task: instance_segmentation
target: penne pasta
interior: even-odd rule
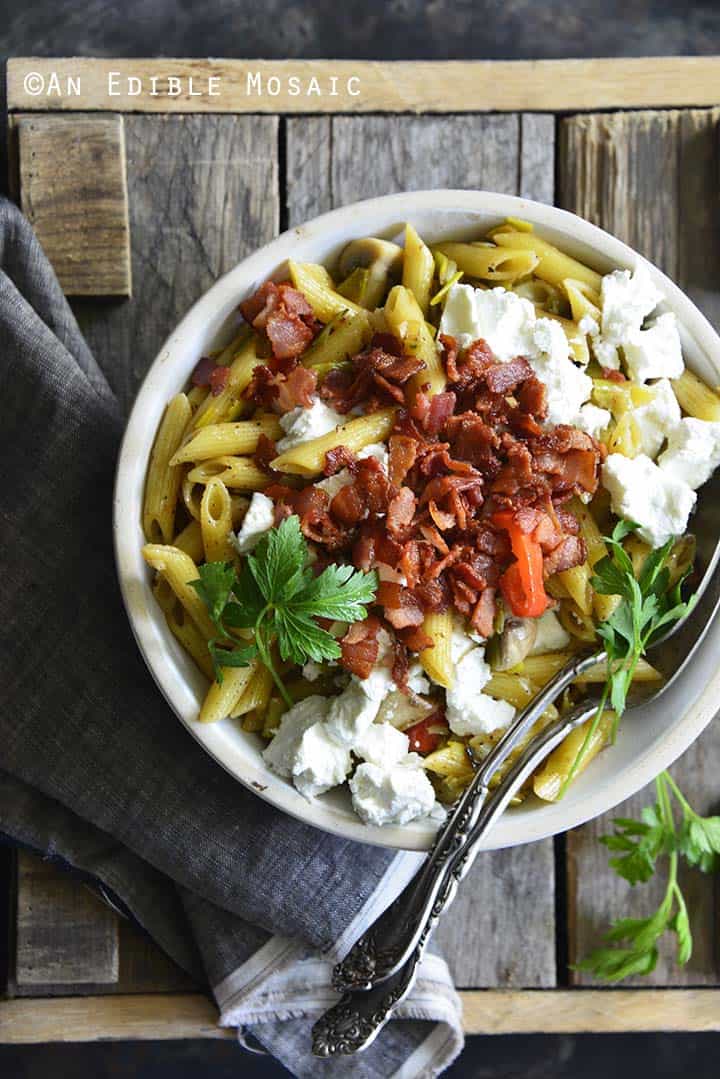
[[[268,669],[262,665],[258,664],[244,690],[230,714],[234,719],[252,712],[256,712],[259,718],[259,724],[255,729],[262,729],[263,724],[262,715],[266,710],[270,699],[272,688],[272,677]]]
[[[431,252],[411,225],[407,224],[405,230],[405,242],[403,256],[402,286],[409,290],[415,298],[424,318],[427,319],[430,311],[430,301],[435,270],[435,261]]]
[[[198,718],[201,723],[211,723],[226,718],[230,715],[247,688],[255,672],[257,664],[253,661],[248,667],[242,667],[222,668],[222,683],[212,682],[201,707]]]
[[[342,296],[333,289],[317,280],[312,271],[308,272],[308,264],[295,262],[290,259],[288,264],[293,285],[302,293],[312,308],[316,318],[323,323],[329,323],[333,317],[347,310],[357,313],[364,309],[346,297]]]
[[[238,554],[229,539],[232,533],[232,508],[230,496],[226,486],[219,478],[214,478],[206,485],[202,499],[200,524],[205,557],[206,562],[234,562]]]
[[[592,719],[567,735],[566,739],[552,751],[533,779],[533,789],[535,794],[544,801],[555,801],[558,797],[589,731]],[[586,769],[592,760],[607,742],[612,728],[613,712],[604,712],[588,745],[585,753],[575,774],[579,774]]]
[[[303,263],[304,272],[309,276],[315,279],[316,282],[324,288],[331,290],[335,290],[335,282],[327,269],[323,265],[315,263]]]
[[[493,232],[493,240],[498,246],[517,251],[528,251],[534,253],[539,259],[533,273],[541,279],[560,287],[565,279],[569,278],[582,281],[590,286],[599,294],[601,286],[601,277],[598,273],[561,251],[556,247],[533,233],[511,231]]]
[[[302,443],[284,452],[271,462],[272,468],[277,471],[303,476],[315,476],[323,471],[326,453],[331,449],[343,445],[356,454],[364,447],[387,439],[394,424],[395,410],[390,408],[381,410],[351,420],[325,435]]]
[[[405,286],[399,285],[392,288],[384,307],[385,316],[390,331],[403,342],[405,352],[424,361],[426,367],[407,382],[407,393],[410,401],[425,387],[431,396],[444,390],[446,383],[446,376],[437,346],[414,295]]]
[[[210,680],[214,680],[214,671],[206,640],[200,632],[175,595],[166,579],[158,575],[153,587],[154,596],[165,615],[168,626],[175,637],[191,657],[202,672]]]
[[[562,286],[567,296],[573,320],[578,323],[584,317],[592,318],[599,327],[601,323],[601,299],[599,291],[591,286],[588,282],[571,278],[565,278],[562,282]]]
[[[720,395],[711,389],[691,371],[686,368],[679,378],[672,380],[672,384],[675,395],[683,411],[690,417],[713,422],[720,422]]]
[[[424,760],[424,767],[437,775],[445,777],[463,777],[466,782],[473,776],[473,770],[471,762],[468,756],[465,743],[457,740],[450,740],[442,747],[426,756]]]
[[[522,667],[523,675],[536,685],[542,687],[573,657],[573,653],[567,652],[560,653],[549,653],[527,657],[524,661]],[[605,662],[592,666],[575,680],[578,684],[595,683],[604,683],[607,673]],[[661,680],[662,676],[646,659],[640,659],[636,669],[635,680],[645,682]]]
[[[592,607],[592,591],[590,585],[590,567],[587,561],[582,564],[571,569],[565,570],[557,574],[568,595],[585,615],[590,614]]]
[[[172,459],[177,450],[191,416],[191,408],[187,396],[181,393],[175,396],[168,405],[161,421],[151,453],[145,487],[142,520],[145,537],[148,542],[162,542],[169,543],[173,536],[176,506],[180,490],[182,477],[180,469],[171,465]]]
[[[567,299],[557,287],[533,277],[513,285],[512,290],[518,295],[530,301],[537,308],[547,315],[553,314],[563,316],[569,314]]]
[[[172,540],[172,545],[176,547],[188,555],[195,562],[202,562],[204,555],[204,550],[201,526],[200,521],[193,518]]]
[[[249,339],[243,339],[243,343],[229,365],[229,372],[226,384],[218,395],[209,394],[198,408],[193,420],[193,427],[197,428],[234,420],[250,404],[241,396],[251,381],[254,368],[262,361],[257,352],[258,339],[254,336]]]
[[[441,613],[426,613],[422,629],[434,642],[432,646],[420,652],[419,659],[423,668],[433,682],[448,688],[454,683],[454,666],[451,655],[451,641],[453,630],[453,612],[449,609]]]
[[[302,356],[304,366],[314,369],[321,379],[331,370],[345,363],[363,349],[371,340],[373,331],[368,313],[364,311],[356,312],[343,310],[330,321]]]
[[[271,477],[256,465],[251,458],[226,455],[198,463],[187,475],[188,483],[205,485],[215,478],[219,479],[228,487],[238,490],[249,491],[258,491],[269,485]]]
[[[186,395],[190,404],[192,412],[196,412],[199,406],[203,403],[209,392],[209,386],[192,386],[192,388],[188,390]]]
[[[170,545],[148,544],[143,547],[142,553],[147,564],[164,578],[205,639],[210,640],[215,636],[215,629],[203,601],[190,583],[199,579],[197,567],[194,561],[184,552]]]
[[[532,250],[515,250],[499,248],[495,244],[481,243],[447,243],[439,245],[436,249],[456,264],[458,268],[470,277],[495,283],[511,284],[531,275],[540,262],[538,255]]]
[[[282,429],[276,416],[269,414],[245,421],[211,424],[192,431],[189,440],[179,447],[170,461],[171,465],[189,462],[199,462],[221,456],[252,454],[256,450],[261,433],[274,441],[282,436]]]

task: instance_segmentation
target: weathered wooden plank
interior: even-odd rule
[[[18,863],[15,979],[19,990],[49,985],[71,987],[90,984],[97,985],[117,982],[119,963],[117,919],[114,913],[78,881],[58,873],[57,868],[26,852],[19,852]]]
[[[15,117],[19,161],[20,201],[23,210],[32,223],[66,293],[73,296],[130,296],[131,280],[123,116],[24,116]]]
[[[548,1033],[712,1032],[720,1030],[720,991],[709,989],[661,990],[480,990],[460,991],[466,1035],[502,1035]],[[208,998],[199,994],[144,995],[0,1001],[0,1041],[5,1044],[31,1044],[61,1042],[89,1042],[101,1040],[157,1040],[237,1037],[235,1029],[217,1027],[217,1010]]]
[[[552,200],[554,167],[554,118],[510,116],[421,118],[378,117],[292,118],[287,120],[287,204],[290,225],[296,225],[316,213],[360,199],[404,189],[452,187],[491,189]],[[481,855],[436,934],[459,986],[549,986],[555,984],[554,864],[552,840],[509,851]],[[317,156],[307,150],[317,148]]]
[[[112,306],[83,301],[73,305],[90,345],[125,407],[165,338],[198,297],[239,260],[277,234],[279,222],[277,147],[278,119],[269,117],[174,116],[164,117],[127,116],[125,120],[133,271],[136,282],[142,282],[132,303]]]
[[[718,233],[716,135],[720,110],[573,117],[562,122],[560,165],[560,197],[562,205],[584,216],[619,236],[666,270],[693,297],[715,323],[720,326],[720,237]],[[611,830],[612,816],[636,816],[643,805],[654,799],[650,787],[610,813],[568,835],[569,952],[572,963],[596,946],[610,919],[623,915],[643,916],[654,910],[661,896],[663,884],[658,880],[634,890],[607,869],[607,851],[597,842],[598,836]],[[720,982],[716,888],[713,881],[696,873],[686,873],[682,882],[691,912],[695,942],[694,954],[684,971],[675,969],[670,949],[665,949],[654,973],[636,984],[706,985]],[[672,772],[700,812],[717,811],[717,776],[720,770],[720,727],[711,725],[674,767]],[[587,976],[574,974],[576,984],[588,983]]]
[[[385,61],[194,59],[11,58],[7,66],[7,97],[10,110],[93,110],[166,113],[323,113],[330,112],[463,113],[576,110],[714,105],[716,101],[720,62],[716,56],[672,57],[632,57],[522,61]]]

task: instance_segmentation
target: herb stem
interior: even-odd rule
[[[263,621],[267,614],[272,614],[272,605],[268,603],[259,616],[256,626],[256,643],[261,660],[268,670],[284,702],[289,708],[293,707],[294,702],[276,669],[271,654],[271,647],[266,640]]]
[[[695,819],[701,819],[699,814],[694,810],[670,774],[666,770],[662,775],[685,812]]]

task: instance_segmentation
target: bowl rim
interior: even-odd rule
[[[427,211],[478,213],[486,216],[530,218],[539,229],[571,231],[574,239],[617,267],[632,267],[642,262],[662,291],[665,304],[676,313],[684,334],[720,373],[720,337],[690,298],[666,275],[627,244],[570,211],[521,197],[493,192],[446,188],[395,193],[347,204],[289,229],[236,264],[205,291],[166,338],[139,386],[129,414],[118,457],[113,502],[113,531],[116,569],[125,610],[138,647],[153,678],[175,715],[210,755],[238,781],[278,809],[334,835],[388,848],[424,851],[431,846],[435,827],[373,826],[331,811],[322,800],[306,801],[290,783],[242,756],[241,765],[229,759],[214,731],[217,725],[204,725],[184,712],[167,653],[158,652],[154,632],[164,616],[155,605],[145,574],[142,596],[138,590],[138,522],[140,514],[133,468],[137,463],[134,442],[144,440],[146,406],[156,401],[155,388],[181,344],[199,321],[219,328],[241,296],[269,275],[265,265],[284,263],[294,242],[313,234],[327,236],[356,218],[357,234],[362,236],[362,220],[397,205],[399,221],[412,219],[413,214]],[[500,822],[480,849],[495,849],[543,839],[575,827],[607,811],[642,788],[686,750],[715,715],[720,683],[720,671],[709,680],[672,730],[595,791],[589,791],[572,808],[568,802],[545,805],[524,815],[522,834],[515,835]],[[217,323],[218,308],[232,296],[233,305]]]

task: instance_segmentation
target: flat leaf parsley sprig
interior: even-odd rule
[[[627,696],[639,661],[661,630],[691,612],[696,600],[695,595],[683,603],[681,592],[684,575],[671,588],[668,558],[675,542],[672,538],[662,546],[649,552],[637,577],[631,559],[622,545],[623,539],[638,528],[637,524],[621,519],[615,527],[611,536],[603,538],[609,549],[608,555],[596,563],[591,583],[597,593],[620,597],[619,603],[611,615],[597,626],[597,633],[604,642],[607,658],[607,678],[598,708],[562,788],[561,797],[579,769],[607,706],[615,712],[611,734],[614,741],[619,721],[626,708]]]
[[[678,879],[679,860],[682,856],[689,865],[707,872],[716,871],[720,865],[720,817],[702,817],[694,810],[669,774],[665,771],[656,778],[656,804],[643,810],[640,821],[620,817],[614,821],[615,830],[612,835],[602,836],[600,841],[615,854],[608,864],[631,885],[648,882],[657,870],[658,859],[666,857],[668,862],[667,886],[662,900],[654,914],[645,919],[621,918],[615,922],[605,936],[605,945],[595,950],[579,963],[577,969],[587,971],[602,980],[616,982],[632,975],[649,974],[657,964],[659,939],[669,930],[677,936],[676,958],[679,965],[685,965],[692,954],[692,936],[687,906]],[[682,817],[678,826],[676,815],[678,808]]]
[[[290,707],[293,702],[273,662],[272,652],[276,643],[282,660],[301,665],[309,660],[320,661],[340,658],[341,650],[336,639],[316,622],[319,618],[353,623],[367,617],[366,607],[374,600],[378,582],[376,572],[364,573],[349,565],[330,565],[315,577],[310,566],[310,553],[297,516],[293,514],[263,536],[252,554],[245,556],[239,574],[231,563],[211,562],[199,567],[199,579],[191,583],[205,604],[218,635],[208,645],[218,682],[222,682],[222,667],[246,667],[256,656],[267,667],[285,703]],[[245,644],[232,630],[252,630],[252,639]]]

